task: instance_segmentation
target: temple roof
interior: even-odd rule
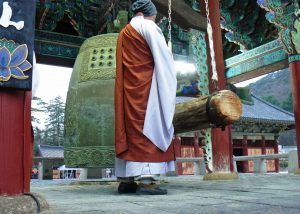
[[[292,123],[292,125],[295,121],[294,116],[294,114],[289,112],[262,99],[252,94],[251,96],[253,100],[253,105],[243,104],[243,110],[242,119],[240,120],[263,121],[270,121],[277,122]]]
[[[38,152],[37,150],[38,156],[48,158],[64,158],[64,147],[60,146],[41,145],[38,145]]]

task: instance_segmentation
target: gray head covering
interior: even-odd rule
[[[134,13],[135,14],[139,12],[141,12],[143,13],[145,17],[153,16],[157,14],[157,11],[155,6],[151,0],[134,0],[131,8]]]

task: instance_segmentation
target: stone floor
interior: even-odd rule
[[[172,214],[199,213],[203,214],[208,213],[242,213],[246,214],[251,213],[268,213],[273,214],[282,213],[286,214],[293,213],[300,213],[300,175],[286,174],[266,174],[262,175],[246,174],[240,174],[239,180],[225,181],[203,181],[203,177],[197,176],[163,177],[162,186],[168,189],[168,195],[158,196],[139,196],[134,194],[120,195],[116,192],[117,187],[117,183],[109,180],[104,181],[98,180],[81,182],[68,180],[66,181],[59,180],[49,181],[32,181],[31,187],[31,191],[44,196],[49,204],[51,209],[41,212],[47,214],[70,213],[86,213],[90,214],[103,213],[138,213]]]

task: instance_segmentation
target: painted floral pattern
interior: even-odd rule
[[[10,80],[10,78],[14,78],[19,80],[23,80],[29,78],[29,76],[25,75],[24,72],[28,70],[33,66],[26,60],[28,55],[28,49],[26,44],[22,44],[24,45],[19,45],[16,49],[12,51],[12,53],[5,47],[0,47],[0,82],[5,82]]]

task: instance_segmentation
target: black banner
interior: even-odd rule
[[[35,0],[0,0],[0,88],[11,88],[27,90],[31,90],[32,80],[33,50],[34,46],[35,13],[36,7]]]

